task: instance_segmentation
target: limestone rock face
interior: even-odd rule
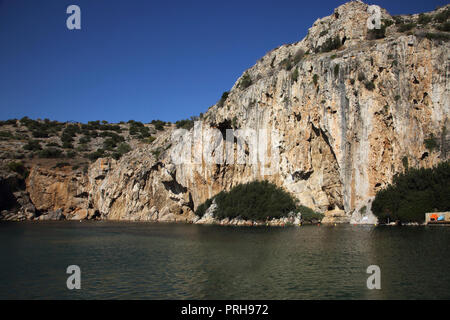
[[[298,43],[282,46],[268,53],[236,81],[227,98],[209,109],[190,131],[168,130],[149,146],[134,149],[119,160],[101,159],[91,165],[85,176],[75,176],[42,168],[33,168],[27,180],[27,190],[37,210],[61,210],[66,217],[140,221],[196,221],[194,210],[207,199],[240,183],[261,179],[266,179],[287,190],[307,206],[326,215],[325,222],[376,223],[367,205],[378,191],[391,182],[394,175],[404,170],[406,164],[411,167],[430,167],[449,158],[445,142],[450,139],[443,129],[448,125],[449,105],[449,42],[430,40],[418,34],[398,33],[395,24],[387,28],[385,39],[367,40],[368,5],[357,0],[341,5],[331,16],[316,21],[309,31],[307,37]],[[423,141],[432,134],[442,140],[441,147],[432,151],[427,149]],[[343,45],[337,50],[322,52],[323,45],[336,37]],[[268,149],[266,158],[251,148],[253,138],[259,148]],[[239,129],[227,141],[226,129]],[[386,11],[381,10],[383,19],[393,19]],[[251,85],[243,85],[243,79],[250,77]],[[270,158],[270,167],[264,160]]]

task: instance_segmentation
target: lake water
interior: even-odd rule
[[[411,227],[331,226],[312,226],[277,228],[260,227],[256,228],[186,225],[182,224],[94,222],[38,222],[10,223],[4,222],[0,224],[0,299],[269,299],[450,299],[450,227]],[[77,264],[81,269],[81,290],[68,290],[66,286],[66,267]],[[365,284],[370,275],[365,272],[369,265],[378,265],[381,270],[381,290],[369,290]]]

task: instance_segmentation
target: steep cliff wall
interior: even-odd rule
[[[355,0],[336,9],[332,15],[316,21],[305,39],[297,43],[282,46],[268,53],[238,79],[226,98],[210,108],[190,132],[167,131],[149,146],[138,148],[118,160],[100,159],[93,163],[84,177],[69,177],[34,167],[26,182],[32,200],[38,210],[52,210],[62,208],[68,218],[79,218],[81,209],[84,217],[96,216],[105,219],[179,221],[194,221],[193,210],[208,198],[239,183],[260,179],[267,179],[291,192],[303,204],[326,214],[326,221],[349,222],[352,216],[355,223],[370,215],[370,202],[376,192],[391,182],[394,175],[404,170],[405,164],[416,167],[430,167],[450,157],[446,148],[449,107],[449,42],[426,37],[427,27],[406,33],[400,32],[395,24],[387,27],[385,37],[373,40],[367,27],[368,5]],[[258,144],[267,147],[273,161],[269,175],[262,157],[252,164],[251,135],[264,135],[265,141]],[[428,150],[423,142],[432,134],[442,140],[441,147],[435,150]],[[234,151],[233,156],[224,161],[207,161],[225,155],[228,149]],[[225,129],[240,129],[227,143]],[[323,49],[338,38],[340,48]],[[392,16],[382,10],[383,21],[392,21]],[[404,18],[414,20],[417,16]]]

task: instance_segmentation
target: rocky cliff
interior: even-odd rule
[[[331,16],[316,20],[305,39],[270,51],[240,77],[229,92],[215,105],[211,107],[189,131],[171,128],[164,131],[151,144],[137,147],[118,160],[103,157],[89,166],[87,172],[74,174],[63,169],[53,170],[42,165],[33,166],[26,180],[26,190],[38,212],[59,212],[68,219],[82,219],[95,218],[121,220],[162,221],[196,221],[195,208],[209,198],[240,183],[260,179],[268,180],[292,193],[302,204],[326,214],[325,222],[374,223],[374,218],[370,212],[371,201],[377,192],[391,182],[394,175],[409,167],[430,167],[449,158],[448,148],[449,78],[448,6],[427,14],[393,17],[381,9],[382,30],[370,31],[366,25],[369,18],[368,5],[358,1],[352,1],[337,8]],[[436,139],[438,147],[432,148],[425,142]],[[266,156],[260,156],[261,149],[267,149]],[[235,130],[227,139],[227,129]],[[258,153],[253,148],[252,140],[258,147]]]

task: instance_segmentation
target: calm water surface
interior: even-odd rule
[[[450,227],[413,227],[315,226],[280,228],[248,228],[168,224],[97,222],[27,222],[23,223],[0,223],[0,299],[380,299],[450,299]],[[81,290],[68,290],[66,286],[66,267],[74,264],[81,267]],[[381,290],[368,290],[366,286],[367,275],[366,270],[369,265],[378,265],[381,269]]]

